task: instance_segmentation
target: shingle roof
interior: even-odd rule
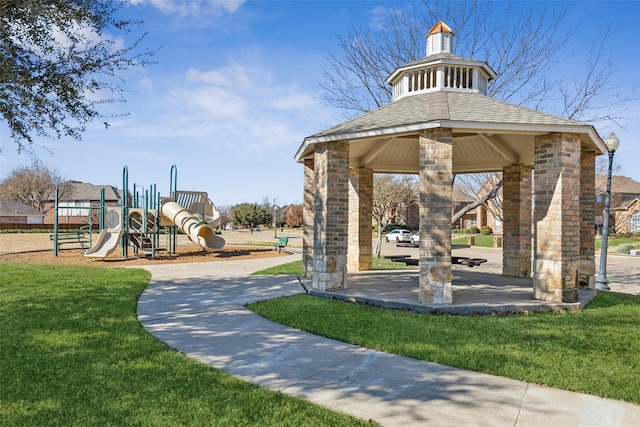
[[[397,129],[403,127],[428,128],[427,123],[441,121],[464,122],[487,126],[496,125],[543,125],[556,126],[560,125],[583,126],[583,123],[514,105],[475,93],[468,93],[440,91],[404,97],[389,104],[328,129],[307,137],[305,141],[313,142],[317,139],[339,139],[341,135],[349,138],[364,137],[370,132],[387,133],[396,133]]]
[[[640,195],[640,183],[628,177],[614,175],[612,176],[611,191],[612,193]],[[607,175],[596,175],[595,182],[596,193],[603,193],[606,191],[607,179]]]
[[[638,203],[640,206],[640,197],[635,197],[635,198],[623,201],[623,202],[616,206],[611,209],[616,210],[623,210],[621,211],[627,210],[634,204]]]
[[[20,201],[16,200],[4,200],[0,199],[0,216],[44,216],[45,214],[32,207],[27,205]]]
[[[100,200],[100,194],[102,189],[105,188],[105,201],[116,201],[121,199],[121,195],[120,191],[109,185],[96,185],[80,182],[72,182],[73,190],[68,200],[95,201]]]

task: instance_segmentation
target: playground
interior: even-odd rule
[[[272,231],[257,232],[252,234],[248,231],[224,231],[222,235],[227,243],[222,250],[214,252],[208,252],[196,245],[183,235],[178,235],[177,251],[169,258],[166,252],[162,251],[157,254],[155,259],[147,258],[142,252],[138,255],[130,254],[127,259],[122,258],[120,251],[115,251],[104,258],[97,258],[85,257],[79,244],[66,246],[54,257],[52,249],[52,244],[47,233],[0,234],[0,261],[41,264],[91,265],[99,267],[111,266],[116,267],[135,266],[155,264],[209,262],[253,259],[285,256],[289,254],[284,252],[278,253],[271,244],[274,240]],[[290,242],[301,242],[301,231],[292,231],[285,235],[290,238]]]
[[[119,205],[106,205],[105,200],[105,189],[101,190],[100,201],[92,201],[89,205],[65,204],[56,189],[53,234],[1,235],[0,240],[0,260],[24,263],[48,263],[85,265],[95,263],[103,265],[121,266],[170,263],[204,262],[285,256],[287,251],[275,250],[276,235],[254,247],[255,242],[228,247],[221,231],[217,230],[222,218],[205,191],[178,190],[177,167],[173,165],[170,172],[169,195],[160,195],[155,184],[144,186],[134,183],[130,189],[128,167],[124,166],[122,173],[122,196]],[[71,211],[76,217],[87,219],[78,230],[64,230],[59,227],[59,218]],[[230,237],[236,235],[232,231]]]

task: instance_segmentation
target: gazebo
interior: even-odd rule
[[[453,178],[456,173],[503,172],[503,276],[532,277],[534,298],[552,302],[573,302],[578,300],[580,281],[593,284],[595,271],[595,157],[607,151],[605,144],[591,125],[506,103],[486,96],[487,84],[497,76],[487,63],[453,55],[453,31],[440,21],[427,34],[426,57],[398,68],[386,80],[393,87],[394,100],[387,105],[305,138],[294,158],[304,165],[304,209],[303,266],[305,276],[312,279],[312,288],[324,291],[341,290],[348,288],[347,273],[372,269],[372,201],[374,173],[419,174],[419,194],[420,230],[418,303],[451,305],[452,299],[451,217]]]

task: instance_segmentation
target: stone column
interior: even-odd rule
[[[346,266],[347,248],[349,189],[349,147],[347,142],[329,142],[317,145],[314,151],[315,179],[314,218],[314,237],[312,287],[320,290],[347,289],[347,270]]]
[[[304,177],[303,200],[303,243],[302,258],[303,276],[307,278],[312,278],[313,262],[313,251],[314,211],[315,186],[314,179],[314,158],[304,160]]]
[[[581,184],[580,179],[581,143],[578,135],[566,133],[554,133],[535,137],[534,196],[534,221],[536,240],[534,260],[535,265],[533,277],[534,296],[536,299],[555,302],[574,302],[578,300],[578,266],[580,247],[580,229],[581,219],[580,198]]]
[[[452,191],[453,182],[452,165],[452,129],[435,129],[419,137],[420,214],[419,279],[420,284],[418,298],[420,303],[431,304],[452,304],[451,231]]]
[[[531,273],[531,225],[532,221],[531,202],[531,192],[532,170],[531,166],[514,165],[503,168],[503,276],[529,277]]]
[[[587,286],[591,289],[595,289],[595,248],[594,244],[595,238],[595,161],[596,153],[593,151],[581,151],[580,192],[580,210],[581,214],[580,231],[580,260],[578,268],[579,270],[579,282],[581,286]]]
[[[364,168],[350,168],[349,191],[349,207],[348,242],[347,263],[348,271],[363,271],[372,269],[372,212],[373,190],[373,170]]]

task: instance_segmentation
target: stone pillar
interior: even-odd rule
[[[347,289],[347,269],[346,264],[347,248],[349,190],[349,147],[347,142],[329,142],[316,145],[314,152],[315,182],[314,213],[314,237],[312,287],[320,290]]]
[[[554,133],[535,137],[534,196],[534,221],[536,241],[533,279],[534,295],[536,299],[555,302],[574,302],[578,300],[578,266],[580,247],[580,229],[581,219],[580,198],[581,184],[580,179],[581,143],[578,135],[566,133]]]
[[[373,170],[364,168],[350,168],[349,191],[349,205],[348,242],[347,263],[348,271],[363,271],[372,269],[372,213],[373,191]]]
[[[453,176],[452,171],[452,146],[453,138],[451,129],[434,129],[419,137],[420,212],[419,280],[420,284],[418,298],[420,303],[431,304],[453,304],[452,288],[451,245],[451,219]]]
[[[532,218],[531,205],[532,179],[531,166],[511,165],[503,169],[503,276],[530,277],[532,260],[531,253],[531,228]]]
[[[303,241],[302,260],[303,276],[307,278],[311,278],[313,269],[313,251],[314,211],[315,186],[314,179],[314,158],[304,160],[304,177],[303,200]]]
[[[593,151],[581,151],[580,192],[580,210],[581,214],[580,231],[580,257],[579,268],[579,282],[581,286],[587,286],[591,289],[595,289],[595,248],[594,244],[595,238],[595,161],[596,153]]]

